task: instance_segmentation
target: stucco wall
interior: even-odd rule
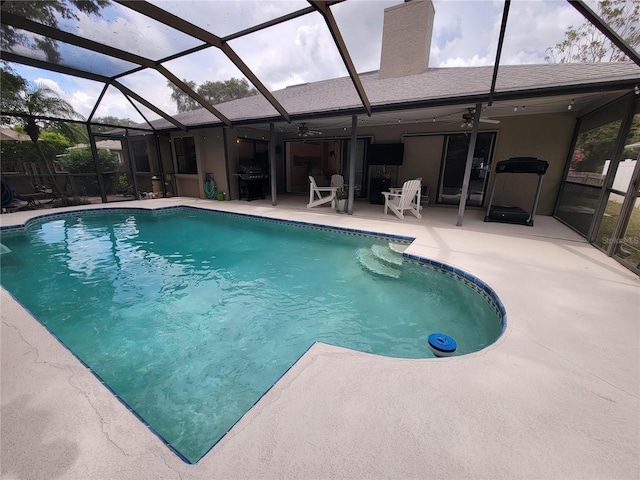
[[[550,115],[528,115],[503,117],[499,125],[481,124],[480,131],[492,131],[497,132],[496,142],[486,200],[487,202],[494,175],[495,162],[517,156],[532,156],[548,161],[550,165],[544,179],[537,214],[544,215],[552,215],[576,120],[575,115],[567,113]],[[375,143],[391,143],[405,141],[404,161],[398,172],[398,182],[421,176],[424,184],[431,185],[431,203],[435,199],[441,167],[444,133],[454,133],[469,132],[469,130],[460,130],[458,122],[426,122],[415,124],[392,124],[380,127],[362,127],[358,129],[358,136],[372,136]],[[533,175],[510,175],[506,174],[498,177],[494,200],[494,204],[516,205],[530,212],[534,197],[537,177]],[[336,130],[336,134],[345,134]]]
[[[481,131],[497,131],[496,143],[486,201],[494,178],[493,172],[496,162],[517,156],[532,156],[548,161],[550,165],[544,180],[537,214],[551,216],[562,176],[576,119],[574,115],[565,113],[552,115],[527,115],[502,118],[499,125],[481,124]],[[391,124],[387,126],[373,127],[362,126],[358,128],[358,138],[370,137],[376,143],[390,143],[405,142],[404,161],[398,172],[398,184],[410,178],[423,177],[423,184],[431,185],[431,203],[435,200],[440,174],[445,133],[463,133],[457,122],[427,122],[415,124]],[[198,156],[199,174],[195,176],[178,175],[180,195],[204,198],[203,184],[206,172],[213,173],[218,188],[228,193],[227,198],[238,199],[238,186],[233,175],[238,169],[238,157],[237,138],[248,138],[258,140],[269,140],[269,132],[255,129],[245,128],[226,129],[230,184],[227,185],[224,155],[223,130],[219,128],[194,131],[196,150]],[[506,174],[498,177],[493,204],[515,205],[530,211],[533,201],[537,176]],[[340,138],[345,139],[349,136],[342,129],[330,130],[324,129],[323,139]],[[284,154],[277,154],[276,159],[280,178],[279,189],[284,187],[283,169]],[[282,147],[285,137],[278,135],[277,145]]]
[[[564,169],[576,120],[574,115],[566,114],[557,114],[553,115],[532,115],[504,118],[499,126],[489,187],[490,189],[493,181],[497,181],[493,204],[512,205],[519,206],[527,211],[531,210],[538,176],[533,175],[503,174],[496,177],[493,174],[496,162],[513,157],[522,156],[536,157],[549,162],[549,167],[544,177],[537,214],[544,215],[552,215]]]
[[[204,184],[207,173],[212,173],[216,184],[217,190],[222,191],[227,191],[226,172],[224,158],[224,152],[223,133],[221,128],[212,128],[210,129],[195,130],[188,133],[179,132],[172,134],[171,138],[192,137],[194,138],[196,156],[198,168],[198,174],[186,174],[176,173],[177,195],[184,196],[202,198],[207,198],[204,188]],[[172,152],[174,160],[176,152]],[[177,173],[177,165],[174,166]]]
[[[238,179],[234,174],[238,173],[239,165],[239,155],[237,139],[242,138],[265,141],[269,141],[269,132],[260,130],[242,127],[238,127],[225,130],[227,137],[227,152],[229,168],[229,173],[230,185],[228,185],[226,191],[228,192],[227,199],[239,199],[239,190]],[[223,151],[220,157],[220,161],[224,166],[224,156]]]
[[[204,189],[204,183],[206,179],[206,174],[212,174],[215,182],[217,191],[228,192],[228,188],[224,158],[224,139],[222,129],[217,128],[215,129],[199,130],[196,139],[196,149],[198,161],[198,175],[200,179],[200,186],[202,198],[207,198]]]

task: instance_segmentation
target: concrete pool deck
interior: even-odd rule
[[[186,465],[101,384],[96,378],[2,288],[1,307],[1,479],[168,479],[275,478],[318,479],[338,478],[531,479],[637,479],[640,475],[640,282],[638,277],[590,245],[584,239],[552,217],[538,216],[534,227],[482,222],[483,212],[467,210],[463,227],[455,227],[456,209],[427,207],[420,220],[410,216],[403,221],[382,213],[382,206],[357,203],[353,216],[340,215],[327,208],[306,209],[304,197],[284,197],[275,208],[268,201],[220,202],[186,198],[160,199],[83,207],[94,208],[136,206],[153,208],[178,204],[416,237],[407,253],[439,260],[475,275],[493,288],[507,309],[507,329],[495,344],[479,352],[459,357],[413,360],[380,357],[316,343],[197,465]],[[0,225],[22,224],[31,217],[64,209],[17,212],[0,216]]]

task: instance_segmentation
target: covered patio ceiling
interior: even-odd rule
[[[497,117],[527,113],[548,113],[566,110],[570,104],[577,110],[594,105],[603,98],[602,92],[594,92],[593,87],[581,89],[574,86],[571,91],[541,89],[507,99],[500,98],[496,86],[501,64],[500,53],[503,47],[511,2],[505,0],[491,83],[467,101],[405,102],[401,105],[372,106],[333,12],[333,7],[347,0],[312,1],[295,1],[289,3],[291,10],[285,15],[272,16],[268,21],[233,32],[223,34],[206,28],[189,14],[189,2],[180,2],[182,9],[170,9],[168,3],[125,0],[105,0],[94,17],[96,23],[109,21],[125,9],[136,16],[141,27],[147,26],[163,33],[163,42],[145,41],[145,31],[120,30],[115,24],[110,28],[113,37],[125,35],[131,38],[128,49],[111,46],[123,43],[104,36],[105,28],[88,29],[80,27],[72,18],[59,19],[55,27],[30,18],[21,1],[2,1],[2,60],[100,82],[104,87],[88,119],[91,122],[108,88],[118,89],[151,128],[150,116],[155,115],[163,118],[178,129],[187,130],[186,126],[146,97],[144,91],[135,91],[124,84],[123,78],[145,70],[153,70],[160,81],[171,82],[211,113],[211,124],[220,124],[232,127],[238,124],[226,116],[171,71],[172,62],[201,51],[214,49],[222,53],[273,107],[273,115],[253,121],[256,127],[266,127],[273,121],[282,131],[295,130],[292,121],[305,121],[315,128],[348,126],[350,120],[343,115],[327,113],[295,116],[283,106],[231,45],[235,41],[308,15],[317,15],[321,17],[344,64],[344,68],[360,100],[357,112],[362,124],[371,125],[400,122],[420,122],[437,119],[459,124],[459,114],[480,101],[490,109],[484,115]],[[614,28],[603,21],[586,2],[573,0],[568,3],[593,24],[636,64],[640,67],[640,55],[625,42]],[[78,13],[74,2],[66,4],[74,15]],[[211,1],[211,11],[219,9],[221,4]]]

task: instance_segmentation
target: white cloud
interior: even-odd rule
[[[513,2],[509,14],[502,57],[502,63],[506,64],[529,63],[541,63],[545,62],[546,49],[564,40],[564,32],[570,25],[579,25],[586,20],[572,7],[565,2],[547,2],[537,1],[535,2]]]
[[[41,87],[50,89],[51,90],[60,97],[65,98],[66,94],[60,87],[57,82],[51,79],[39,77],[34,80],[34,82]]]
[[[245,63],[271,91],[289,85],[343,76],[348,73],[322,16],[315,12],[230,41],[230,45]],[[504,1],[433,0],[436,13],[431,48],[430,67],[446,67],[491,65],[495,57]],[[565,0],[512,1],[501,63],[506,64],[544,62],[545,49],[561,41],[567,27],[580,25],[584,20]],[[142,16],[123,6],[117,4],[108,8],[101,19],[80,14],[80,21],[71,21],[74,33],[152,58],[160,58],[183,47],[182,35],[165,35],[167,28]],[[154,3],[218,35],[223,36],[307,6],[306,2],[274,1],[230,1],[158,1]],[[384,8],[402,3],[402,0],[352,0],[332,6],[332,10],[357,71],[364,72],[379,68]],[[197,84],[242,76],[241,72],[219,49],[212,47],[166,63],[165,67],[181,79],[194,80]],[[37,78],[56,89],[85,116],[90,113],[103,87],[100,83],[24,67],[29,79]],[[119,79],[132,90],[167,113],[176,113],[165,77],[150,69]],[[141,121],[141,117],[119,91],[110,86],[97,111],[98,116],[126,117]],[[118,67],[118,62],[96,65],[96,69]]]
[[[469,59],[469,57],[463,58],[459,57],[453,58],[448,58],[443,62],[439,63],[439,67],[459,67],[480,66],[493,65],[493,60],[486,57],[482,57],[475,55]]]

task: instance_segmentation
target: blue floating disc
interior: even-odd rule
[[[428,336],[428,343],[430,348],[436,356],[448,356],[453,354],[457,348],[457,344],[453,338],[445,334],[439,333],[434,333]]]

